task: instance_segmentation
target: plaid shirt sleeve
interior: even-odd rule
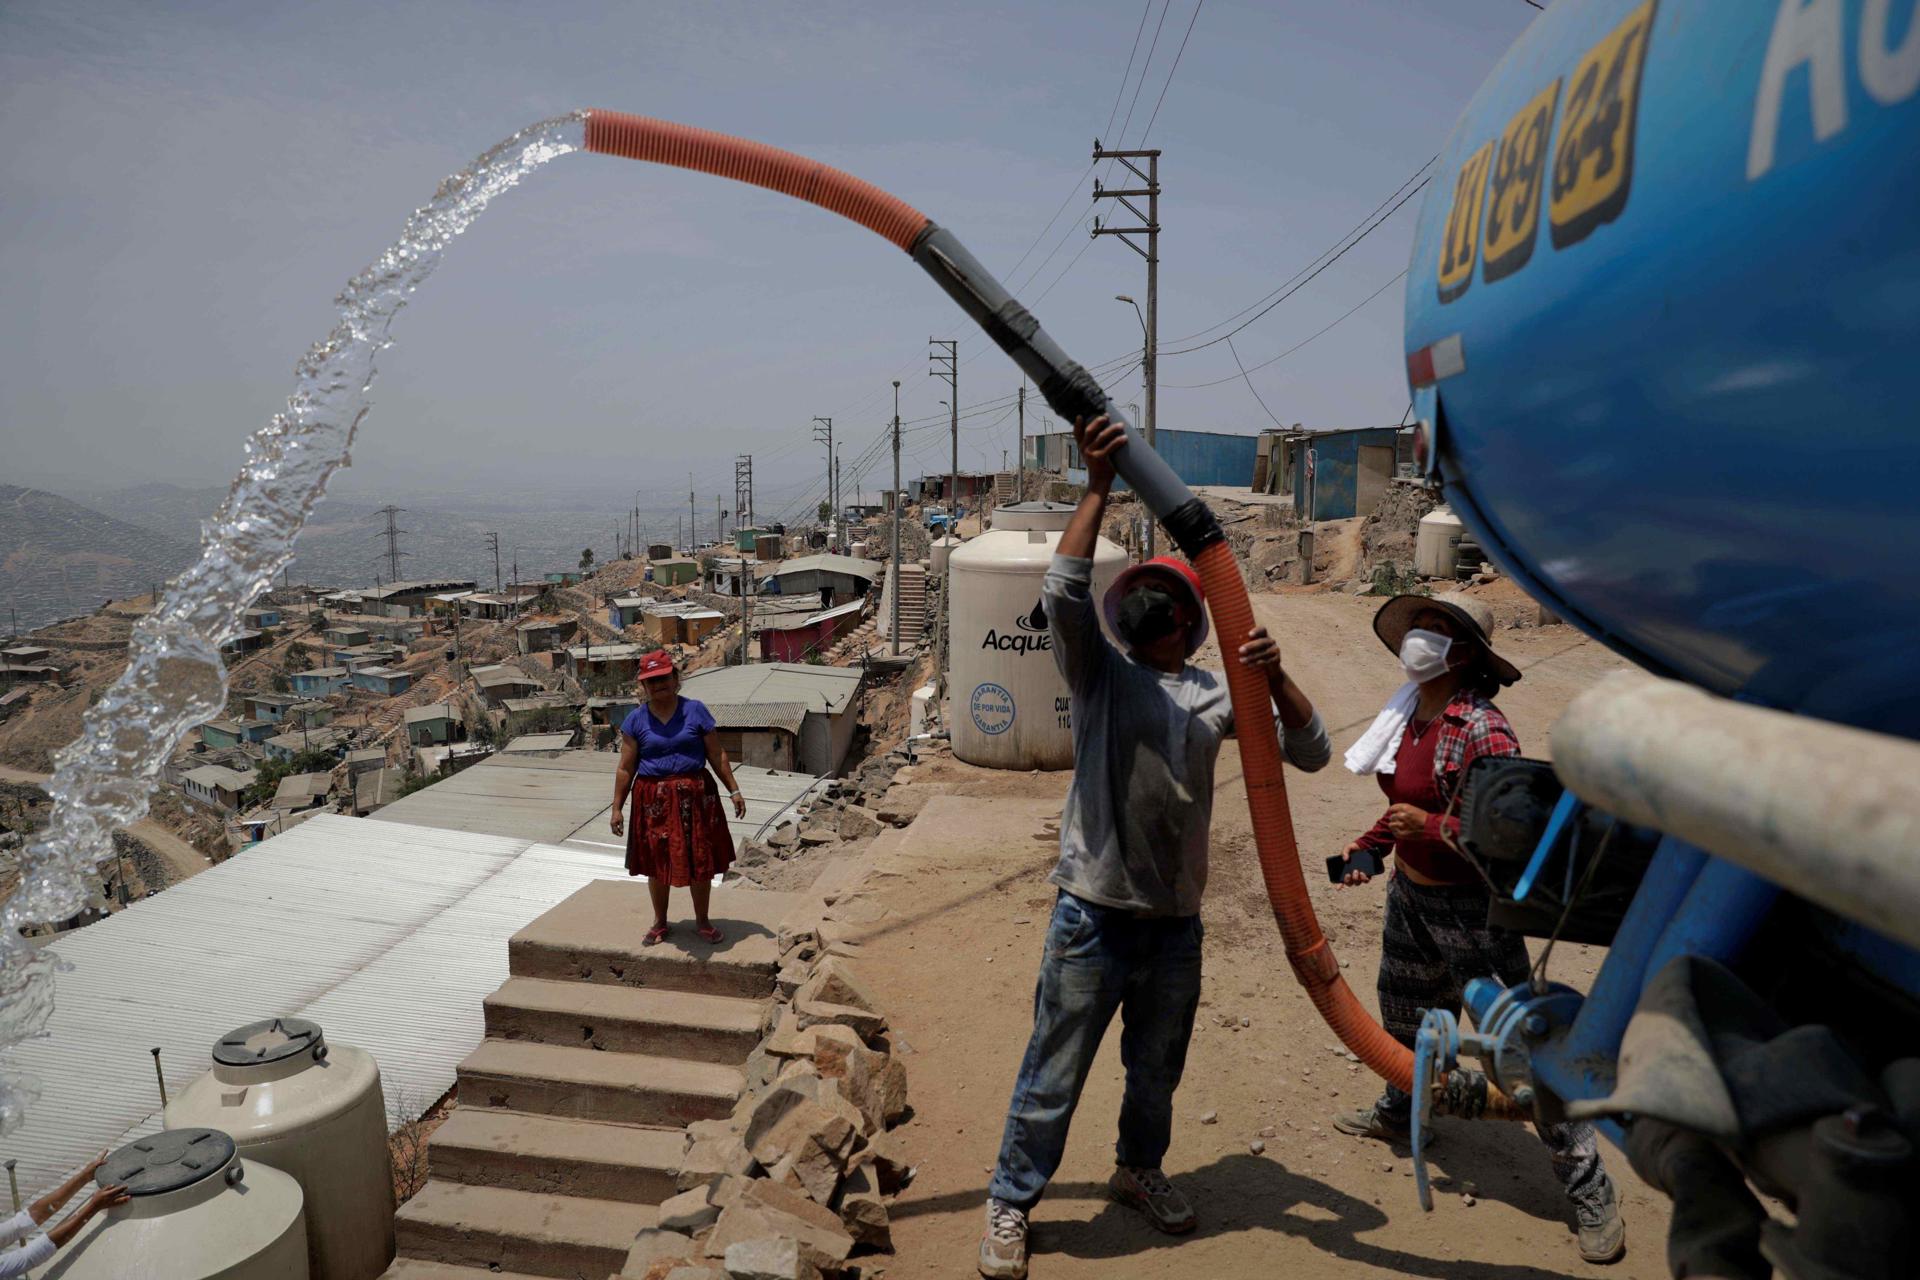
[[[1436,745],[1436,775],[1441,792],[1450,803],[1467,767],[1478,758],[1516,756],[1521,754],[1519,740],[1506,716],[1489,701],[1476,695],[1468,695],[1449,706],[1445,715],[1442,738]],[[1424,833],[1431,838],[1451,841],[1457,838],[1461,827],[1458,818],[1448,814],[1428,814]]]

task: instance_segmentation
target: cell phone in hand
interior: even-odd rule
[[[1349,872],[1358,871],[1376,877],[1383,873],[1384,867],[1382,860],[1376,851],[1362,849],[1352,853],[1329,856],[1326,861],[1330,883],[1341,884]]]

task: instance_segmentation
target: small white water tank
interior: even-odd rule
[[[1071,708],[1069,690],[1056,665],[1051,636],[1040,595],[1043,577],[1074,509],[1058,503],[1030,502],[998,507],[991,530],[951,553],[949,578],[951,630],[950,649],[951,733],[954,755],[967,763],[1005,769],[1063,769],[1072,767]],[[1122,549],[1103,538],[1096,543],[1092,590],[1096,604],[1127,562]]]
[[[944,535],[931,541],[931,571],[936,578],[943,578],[947,574],[951,553],[962,545],[961,540],[950,535]]]
[[[241,1026],[217,1042],[212,1049],[213,1066],[173,1099],[164,1112],[168,1127],[208,1126],[230,1134],[246,1160],[271,1166],[295,1178],[304,1192],[311,1280],[373,1280],[386,1270],[395,1255],[394,1203],[384,1100],[378,1067],[368,1053],[348,1045],[329,1045],[316,1022],[279,1017]]]
[[[1462,522],[1447,506],[1442,505],[1422,517],[1417,526],[1414,572],[1423,577],[1453,579],[1455,570],[1455,556],[1454,543],[1465,529]]]
[[[301,1189],[294,1179],[276,1169],[240,1157],[230,1136],[209,1128],[185,1128],[151,1135],[115,1150],[95,1176],[99,1186],[126,1185],[132,1200],[96,1216],[38,1274],[44,1280],[306,1280],[309,1274]]]

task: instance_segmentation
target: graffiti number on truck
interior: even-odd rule
[[[1503,132],[1491,174],[1482,259],[1484,281],[1491,283],[1522,268],[1531,257],[1536,236],[1549,141],[1561,83],[1557,79],[1516,114]]]
[[[1617,218],[1625,208],[1631,184],[1638,99],[1656,0],[1648,0],[1583,56],[1570,78],[1566,110],[1553,165],[1549,208],[1550,230],[1554,246],[1559,249],[1581,241],[1600,226]]]
[[[1458,175],[1450,209],[1444,227],[1444,237],[1437,278],[1439,300],[1444,304],[1461,295],[1470,286],[1476,261],[1485,186],[1493,151],[1493,143],[1488,141],[1475,151],[1463,165]]]

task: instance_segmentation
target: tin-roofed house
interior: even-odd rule
[[[449,742],[464,736],[463,725],[449,703],[439,703],[409,709],[402,714],[408,743],[413,746],[435,745]]]
[[[330,775],[321,771],[286,776],[282,778],[268,807],[277,810],[290,812],[313,808],[325,803],[331,788]]]
[[[217,765],[204,765],[181,774],[181,788],[189,796],[227,811],[238,812],[241,807],[242,794],[254,783],[254,775]]]
[[[735,704],[707,704],[716,724],[715,739],[734,761],[757,767],[783,771],[814,772],[801,768],[799,746],[809,710],[804,702],[752,702]]]
[[[621,594],[610,600],[608,606],[608,625],[617,630],[624,630],[638,621],[645,609],[657,603],[656,597],[633,594]]]
[[[574,646],[566,649],[568,674],[583,684],[617,681],[629,683],[636,679],[641,656],[647,651],[642,645],[629,643]]]
[[[562,647],[578,632],[578,624],[573,618],[556,619],[535,619],[520,623],[515,629],[516,644],[519,652],[524,654],[553,651]]]
[[[804,662],[811,656],[823,654],[832,648],[837,637],[858,627],[865,608],[865,601],[855,600],[842,605],[808,615],[770,619],[760,624],[759,645],[761,660],[771,662]]]
[[[345,688],[348,682],[349,672],[343,666],[329,666],[289,673],[288,680],[293,692],[307,698],[324,696]]]
[[[502,664],[474,667],[469,671],[484,701],[490,706],[499,707],[508,699],[534,695],[544,691],[539,682],[517,668]]]
[[[413,678],[412,673],[404,670],[377,665],[370,665],[351,672],[350,683],[355,687],[365,689],[384,696],[394,696],[404,692],[410,687]]]
[[[832,554],[818,554],[777,562],[766,567],[759,576],[760,590],[790,596],[809,594],[818,595],[824,608],[864,596],[883,571],[882,563],[876,561]]]
[[[785,663],[760,663],[703,670],[683,677],[684,695],[704,701],[710,708],[761,705],[757,719],[784,724],[786,719],[764,709],[769,704],[789,703],[802,705],[804,712],[795,740],[793,769],[817,775],[838,773],[851,747],[857,720],[858,697],[865,673],[857,669]],[[769,727],[765,724],[741,725],[741,729]]]

